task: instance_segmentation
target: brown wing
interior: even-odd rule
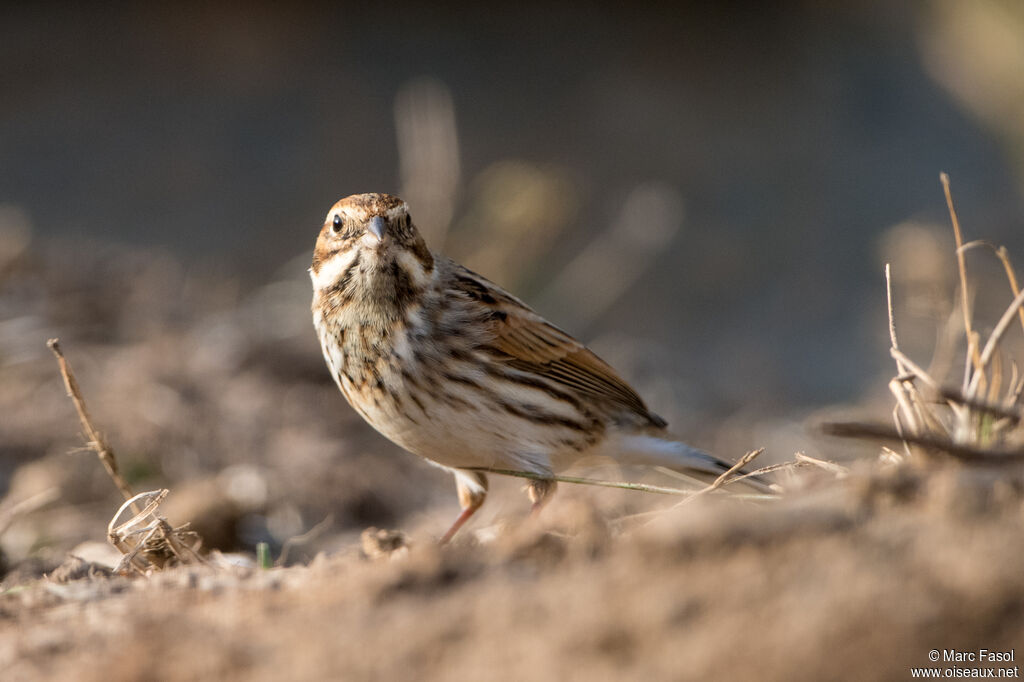
[[[489,321],[494,337],[490,344],[512,367],[537,374],[577,393],[612,403],[658,427],[666,426],[664,419],[649,411],[637,393],[605,362],[572,336],[548,322],[524,303],[488,280],[454,263],[453,287],[472,299],[486,305],[490,312]]]

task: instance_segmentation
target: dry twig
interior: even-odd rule
[[[944,453],[961,460],[982,464],[1001,464],[1024,461],[1024,450],[997,450],[977,447],[970,444],[957,443],[945,437],[930,435],[914,435],[903,433],[888,425],[863,422],[834,422],[823,425],[823,432],[832,436],[916,444],[937,452]]]
[[[291,549],[296,546],[301,546],[314,540],[330,529],[334,521],[334,515],[329,513],[326,517],[304,533],[289,538],[283,543],[280,555],[275,563],[276,566],[286,566]]]
[[[755,475],[755,473],[748,473],[733,477],[733,475],[759,456],[764,453],[765,448],[760,448],[748,452],[728,470],[717,478],[710,484],[703,488],[690,494],[687,498],[674,505],[677,507],[692,501],[693,499],[715,491],[727,485],[751,476]]]
[[[0,504],[0,535],[2,535],[18,517],[35,511],[54,501],[60,497],[59,489],[55,487],[50,487],[16,503],[10,504]]]
[[[88,443],[126,500],[108,525],[108,540],[124,554],[116,572],[123,573],[131,569],[141,573],[179,563],[204,562],[197,552],[201,542],[200,536],[186,526],[174,528],[162,517],[157,514],[159,506],[169,491],[165,490],[145,492],[135,495],[120,473],[113,450],[92,422],[83,396],[69,364],[60,348],[58,339],[51,339],[46,343],[57,359],[68,395],[72,400],[88,439]],[[133,516],[121,521],[130,512]]]
[[[130,500],[135,496],[130,487],[119,472],[117,462],[113,450],[93,424],[77,381],[60,347],[58,338],[48,340],[47,345],[56,357],[68,395],[71,399],[75,407],[88,440],[88,445],[97,455],[100,461],[115,484],[126,500]]]
[[[468,470],[529,479],[616,488],[658,494],[687,496],[689,497],[714,491],[751,476],[760,475],[763,471],[752,472],[730,478],[736,472],[765,451],[761,448],[747,453],[740,461],[704,489],[691,490],[629,482],[613,481],[555,474],[545,474],[516,470],[501,469],[486,467],[473,467]],[[766,494],[737,494],[736,497],[746,499],[776,499],[778,495]]]
[[[968,350],[971,360],[976,371],[981,371],[981,363],[978,354],[976,339],[973,332],[967,285],[966,269],[961,229],[951,193],[949,175],[943,172],[940,176],[953,228],[956,245],[956,251],[960,281],[961,303],[965,330],[968,341]]]

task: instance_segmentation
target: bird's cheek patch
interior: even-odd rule
[[[430,282],[430,273],[425,271],[423,265],[417,257],[407,250],[401,250],[397,256],[397,260],[401,267],[410,277],[414,286],[419,289],[425,288]]]
[[[319,268],[315,271],[311,271],[314,287],[318,289],[326,289],[331,287],[343,276],[358,254],[357,249],[341,249],[336,251],[321,262]]]

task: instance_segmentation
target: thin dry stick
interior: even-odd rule
[[[13,504],[7,505],[0,505],[0,535],[2,535],[18,517],[33,512],[54,501],[60,497],[59,487],[51,487]]]
[[[848,468],[830,461],[820,459],[809,456],[802,452],[796,452],[795,457],[796,463],[816,466],[832,473],[838,477],[847,475],[850,472]]]
[[[636,483],[607,481],[603,480],[554,474],[541,474],[532,472],[484,467],[470,467],[469,470],[523,478],[535,480],[550,481],[626,489],[659,494],[676,495],[689,495],[695,491]]]
[[[735,480],[739,480],[746,476],[742,476],[730,480],[730,476],[738,471],[765,452],[765,448],[760,448],[746,453],[741,459],[728,470],[717,478],[709,485],[702,489],[692,493],[685,499],[673,506],[677,507],[689,502],[696,498],[714,491]]]
[[[999,450],[982,448],[965,443],[958,443],[947,438],[926,434],[919,435],[902,433],[889,426],[870,423],[852,422],[833,422],[822,425],[823,433],[837,437],[878,440],[916,444],[936,451],[945,453],[958,459],[983,464],[998,465],[1024,461],[1024,450]]]
[[[207,562],[196,550],[181,539],[181,535],[190,535],[200,541],[198,534],[190,530],[190,523],[187,522],[181,526],[174,528],[163,517],[157,517],[157,522],[169,547],[179,561],[183,563],[194,561],[201,563]]]
[[[891,344],[890,352],[896,362],[898,371],[901,376],[890,382],[890,388],[903,412],[904,418],[899,418],[899,412],[895,412],[894,419],[897,430],[903,431],[903,421],[908,421],[912,433],[918,433],[917,423],[919,420],[925,422],[929,421],[928,412],[917,409],[917,401],[911,401],[907,395],[911,391],[916,392],[916,387],[912,385],[912,378],[904,379],[905,375],[919,376],[927,383],[934,384],[933,380],[920,368],[912,362],[900,351],[896,333],[890,264],[886,262],[885,270],[888,319]],[[908,444],[904,443],[905,452],[910,456],[911,452]],[[911,382],[909,391],[906,382]]]
[[[766,474],[784,470],[803,468],[811,466],[824,466],[819,464],[823,460],[818,460],[807,456],[802,453],[796,453],[794,460],[768,465],[742,474],[728,480],[725,485],[729,485],[748,478],[756,477],[760,477]],[[777,484],[771,484],[773,490],[780,491],[783,489]]]
[[[902,382],[895,378],[889,382],[889,388],[896,399],[902,415],[902,420],[907,422],[906,426],[911,433],[917,433],[921,430],[918,423],[918,414],[907,395]]]
[[[930,388],[936,391],[940,391],[940,386],[927,372],[894,346],[890,351],[891,356],[896,360],[896,362],[904,367],[904,372],[919,378]]]
[[[108,537],[120,537],[127,529],[139,524],[146,517],[155,513],[165,497],[169,494],[169,490],[164,489],[157,491],[145,492],[131,498],[122,505],[108,524]],[[129,507],[136,514],[129,519],[120,523],[116,523],[126,512]],[[145,497],[147,501],[145,508],[140,508],[140,501]]]
[[[541,474],[532,472],[484,467],[467,467],[466,470],[537,480],[550,481],[624,489],[658,494],[691,496],[703,490],[690,490],[636,483],[609,481],[604,480],[555,474]],[[778,496],[763,494],[739,494],[735,497],[746,499],[774,499]],[[718,479],[742,467],[746,462],[742,460]],[[732,483],[731,479],[725,483]],[[725,484],[720,484],[718,488]]]
[[[1014,300],[1004,313],[999,322],[991,334],[981,355],[981,360],[984,366],[991,360],[992,355],[995,351],[1001,338],[1006,332],[1013,319],[1024,304],[1024,291],[1018,293]],[[973,387],[975,382],[971,382]]]
[[[1013,389],[1009,391],[1004,401],[1007,406],[1014,406],[1019,402],[1022,394],[1024,394],[1024,376],[1022,376],[1013,385]]]
[[[1015,423],[1021,421],[1022,415],[1021,410],[1013,405],[1004,405],[997,402],[986,402],[967,398],[957,389],[942,388],[939,395],[945,400],[956,403],[981,413],[1011,420]],[[1012,384],[1016,386],[1016,379]]]
[[[891,282],[891,268],[889,263],[885,263],[885,270],[889,330],[892,350],[897,351],[899,348],[897,340],[894,313],[893,296]],[[904,373],[907,371],[902,366],[900,358],[897,357],[896,360],[900,373]]]
[[[963,242],[961,230],[951,193],[949,175],[943,172],[940,176],[940,180],[943,186],[948,209],[952,223],[957,250],[957,256],[960,279],[960,286],[965,329],[968,340],[968,349],[976,372],[981,372],[983,366],[980,359],[972,327],[967,285],[965,258],[962,248]]]
[[[54,338],[47,341],[47,345],[56,357],[66,388],[67,394],[72,400],[89,441],[88,446],[94,450],[109,475],[126,500],[132,500],[135,496],[130,487],[119,472],[114,452],[102,435],[94,426],[87,410],[86,404],[77,382],[67,361],[60,348],[58,339]],[[138,511],[134,503],[132,509]]]
[[[894,393],[897,399],[897,403],[894,407],[892,413],[892,418],[897,432],[901,435],[906,431],[903,424],[904,418],[901,416],[903,413],[901,394],[892,387],[896,386],[900,386],[895,378],[889,383],[890,388]],[[907,457],[912,457],[913,455],[908,442],[903,441],[904,452]]]
[[[653,467],[654,470],[671,478],[686,482],[688,484],[696,486],[695,490],[706,485],[707,482],[681,471],[677,471],[668,467],[659,465]]]
[[[921,379],[936,395],[942,395],[943,389],[927,372],[896,348],[891,348],[891,354],[896,360],[913,377]],[[914,385],[912,395],[916,398],[913,402],[915,413],[924,427],[933,431],[948,433],[948,429],[927,409],[921,405],[920,393]],[[901,401],[901,395],[896,395],[899,405],[906,405],[905,409],[911,409],[910,402],[905,402],[907,390],[904,384],[904,379],[898,378],[893,380],[899,387],[900,394],[904,394]],[[960,415],[964,414],[962,406],[950,402],[949,406],[956,414]],[[911,431],[917,433],[920,430],[915,428]],[[896,391],[890,384],[891,390]]]
[[[886,262],[885,269],[888,321],[891,344],[891,354],[896,362],[898,372],[902,375],[908,374],[907,365],[903,362],[904,356],[899,349],[896,332],[891,277],[891,265]],[[901,406],[905,403],[905,388],[902,380],[893,380],[898,389],[891,383],[890,387]],[[903,425],[897,420],[897,428],[901,430]],[[906,412],[911,409],[909,402],[905,406]],[[908,456],[910,453],[909,448],[907,448]]]
[[[954,356],[958,352],[956,348],[959,342],[960,313],[956,310],[959,304],[954,301],[942,325],[935,328],[936,336],[934,350],[927,369],[928,373],[933,376],[948,376],[955,363]]]
[[[1009,387],[1006,395],[1001,402],[1005,406],[1010,407],[1014,406],[1016,402],[1014,393],[1017,388],[1019,378],[1020,378],[1018,365],[1015,361],[1011,360],[1011,376],[1009,382]]]
[[[1024,304],[1024,291],[1021,291],[1007,309],[991,334],[981,354],[982,367],[986,366],[995,352],[1002,337],[1006,332],[1018,311]],[[975,373],[965,391],[966,396],[971,399],[975,399],[980,387],[980,381],[983,373]]]
[[[1018,296],[1020,293],[1015,271],[1010,261],[1008,252],[1004,245],[996,249],[996,254],[1002,263],[1014,296]],[[1024,307],[1018,310],[1022,330],[1024,330]]]
[[[749,477],[761,476],[766,474],[789,469],[802,468],[811,464],[797,461],[788,461],[765,466],[744,474],[741,476],[731,479],[728,483],[733,483]]]
[[[980,247],[986,247],[992,251],[1002,264],[1002,268],[1006,272],[1007,280],[1010,284],[1010,289],[1014,296],[1015,303],[1010,306],[1004,316],[1013,317],[1015,312],[1020,321],[1022,330],[1024,330],[1024,306],[1016,303],[1021,297],[1021,289],[1017,282],[1017,272],[1010,260],[1010,254],[1004,246],[997,247],[990,242],[983,240],[978,240],[964,245],[959,251],[965,252],[969,249]],[[994,352],[999,340],[993,332],[985,346],[986,350],[991,349],[990,352]],[[1013,402],[1016,402],[1015,390],[1017,365],[1012,365],[1015,376],[1010,382],[1011,387],[1008,392],[1008,397],[1014,396]],[[974,377],[970,385],[965,385],[965,390],[973,389],[976,394],[979,377]],[[989,392],[989,401],[994,401],[997,391],[994,385]],[[996,369],[992,374],[994,381],[1002,376]],[[999,329],[999,337],[1006,333],[1006,328]],[[981,358],[984,364],[986,358],[983,350]],[[984,381],[984,377],[980,377],[980,381]],[[991,358],[998,359],[998,355]],[[1002,327],[1002,318],[999,323]],[[1007,325],[1011,324],[1008,318]]]
[[[796,469],[800,468],[817,467],[830,472],[839,477],[848,474],[848,469],[837,464],[808,456],[801,452],[796,452],[793,460],[765,466],[729,480],[729,485],[747,478],[761,476],[779,471]]]
[[[982,400],[986,400],[991,403],[996,402],[999,398],[1003,378],[1002,369],[1002,355],[998,353],[992,356],[991,379],[987,397],[983,397]]]
[[[334,521],[333,514],[329,514],[323,519],[303,534],[290,537],[283,543],[280,555],[275,564],[277,566],[285,566],[292,547],[302,545],[315,539],[321,535],[331,527]]]
[[[1020,292],[1015,270],[1010,260],[1009,253],[1005,246],[998,246],[986,240],[976,240],[963,245],[960,250],[965,252],[971,248],[985,247],[990,249],[1002,263],[1012,294],[1016,297]],[[1024,331],[1024,307],[1018,311],[1022,329]]]
[[[695,496],[705,494],[748,477],[761,475],[781,470],[811,466],[812,462],[789,461],[766,466],[738,477],[724,480],[730,472],[723,473],[716,481],[704,488],[696,491],[686,491],[689,495],[686,499],[666,509],[642,512],[617,518],[614,523],[620,526],[626,523],[636,522],[646,519],[653,519],[677,508]],[[734,498],[750,500],[780,500],[782,496],[775,494],[735,494]],[[747,453],[730,471],[737,470],[754,459],[766,450],[762,448]]]
[[[120,561],[114,569],[115,574],[122,575],[126,574],[129,567],[133,568],[144,576],[149,567],[144,561],[137,561],[138,556],[155,536],[159,529],[155,527],[150,527],[145,537],[136,545],[123,555]]]

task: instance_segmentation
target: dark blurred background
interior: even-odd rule
[[[611,360],[685,436],[705,444],[739,450],[770,441],[799,448],[801,419],[812,409],[884,395],[889,361],[882,263],[892,260],[899,298],[924,290],[924,299],[907,299],[902,318],[923,321],[917,350],[929,352],[953,291],[952,240],[938,173],[949,172],[968,239],[987,238],[1024,260],[1024,7],[1010,0],[925,2],[664,3],[639,7],[539,3],[451,4],[191,6],[36,5],[4,9],[0,18],[0,263],[7,273],[0,296],[0,370],[29,388],[8,391],[8,421],[5,471],[74,437],[70,408],[59,407],[65,441],[34,442],[27,424],[41,425],[38,385],[57,388],[42,340],[53,334],[84,344],[147,342],[165,363],[162,393],[130,395],[132,404],[202,406],[199,390],[174,384],[185,372],[153,338],[171,330],[198,378],[216,367],[232,382],[256,366],[285,382],[299,378],[324,391],[311,404],[334,400],[309,321],[307,260],[325,212],[339,197],[369,190],[402,194],[432,244],[514,291]],[[193,449],[163,467],[165,477],[203,470],[214,436],[192,429]],[[252,409],[254,424],[263,425],[279,394]],[[90,379],[95,391],[112,380],[97,360]],[[171,410],[148,426],[165,429],[181,415]],[[241,397],[272,388],[255,384],[236,390]],[[209,388],[209,401],[226,400],[223,386]],[[138,450],[162,447],[139,435]],[[105,415],[113,431],[120,417],[112,408]],[[249,462],[242,447],[226,461]],[[297,409],[295,430],[310,429]]]
[[[644,8],[521,3],[508,6],[407,4],[284,8],[272,3],[238,11],[219,3],[189,8],[75,6],[6,10],[0,29],[3,68],[0,119],[0,201],[24,211],[36,237],[158,245],[197,265],[226,269],[256,284],[310,245],[330,203],[351,192],[409,190],[402,168],[417,164],[415,120],[404,150],[396,133],[396,108],[426,86],[450,98],[457,134],[457,176],[451,190],[460,240],[438,245],[471,262],[495,213],[519,211],[540,224],[526,252],[506,254],[511,263],[492,274],[536,301],[562,268],[615,222],[632,191],[651,184],[680,203],[667,221],[671,233],[598,315],[586,314],[573,331],[590,335],[617,330],[665,345],[676,368],[735,402],[812,403],[846,398],[858,390],[872,359],[866,341],[883,329],[863,327],[881,302],[877,238],[892,225],[910,219],[944,220],[938,172],[950,172],[966,223],[997,242],[1019,247],[1024,230],[1021,165],[1021,13],[1013,2],[827,3],[663,4]],[[1001,122],[988,98],[1008,99],[1015,90],[1015,116]],[[1005,55],[977,25],[1010,33]]]

